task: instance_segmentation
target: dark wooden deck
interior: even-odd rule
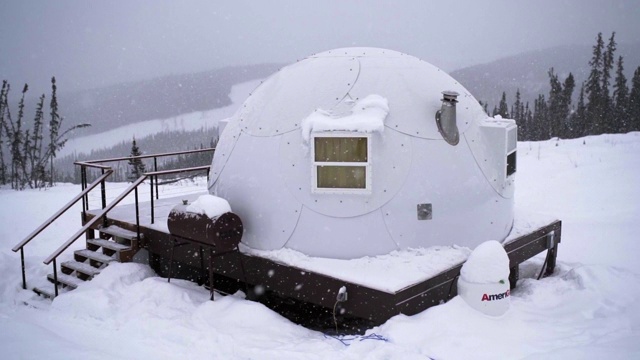
[[[309,303],[327,309],[334,309],[339,289],[344,286],[347,290],[349,300],[336,304],[340,314],[368,320],[372,324],[380,324],[396,314],[413,315],[449,299],[457,295],[456,281],[463,263],[441,271],[436,275],[395,292],[385,292],[304,269],[286,265],[258,256],[235,251],[220,256],[214,255],[213,264],[216,289],[226,293],[231,293],[239,289],[246,290],[256,296],[266,292],[273,293],[284,299],[289,298],[305,303]],[[168,276],[171,253],[174,242],[166,227],[166,218],[171,208],[180,203],[183,198],[191,200],[197,198],[198,194],[161,200],[155,202],[155,221],[153,225],[145,208],[149,203],[140,203],[140,231],[144,236],[142,246],[149,254],[149,265],[161,276]],[[512,269],[517,269],[518,264],[544,251],[550,252],[547,262],[547,274],[553,272],[558,247],[561,237],[561,221],[554,220],[510,241],[505,246]],[[209,252],[196,245],[185,245],[174,248],[173,276],[204,283],[208,282]],[[136,231],[134,205],[124,205],[116,208],[109,214],[108,223]],[[96,212],[88,211],[88,218],[94,217]]]

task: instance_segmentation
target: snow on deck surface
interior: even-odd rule
[[[550,277],[535,281],[544,259],[544,254],[522,264],[518,286],[511,294],[511,308],[503,317],[493,318],[477,313],[458,297],[413,316],[399,315],[368,331],[387,340],[355,340],[347,347],[337,340],[294,324],[260,304],[246,300],[240,295],[221,297],[209,302],[208,290],[190,282],[160,278],[147,266],[131,263],[110,265],[91,281],[51,301],[41,299],[32,292],[21,288],[20,256],[10,249],[81,190],[79,185],[62,184],[45,191],[0,189],[0,304],[0,344],[3,359],[180,359],[185,357],[202,359],[471,359],[640,359],[640,268],[638,260],[640,224],[640,132],[621,135],[608,135],[569,140],[518,143],[517,208],[563,220],[562,241],[559,249],[557,271]],[[52,267],[41,264],[43,260],[79,228],[81,204],[78,204],[25,248],[26,274],[29,287],[44,279]],[[73,258],[73,250],[84,248],[84,241],[78,241],[60,258],[60,262]],[[203,181],[199,188],[186,183],[181,188],[196,190],[206,187]],[[124,188],[126,184],[108,184],[108,195],[114,186]],[[99,196],[91,200],[99,205]]]
[[[390,254],[349,260],[311,257],[295,250],[285,248],[271,251],[257,250],[241,244],[240,250],[244,253],[265,258],[278,263],[321,274],[389,293],[396,293],[410,286],[421,282],[463,263],[470,254],[472,249],[453,245],[392,251]],[[154,208],[155,222],[151,224],[150,202],[140,202],[140,225],[168,234],[167,217],[173,206],[181,204],[183,199],[193,202],[204,193],[196,193],[155,200]],[[530,213],[516,207],[516,211],[513,229],[504,242],[505,244],[521,236],[547,225],[557,219],[552,216]],[[135,223],[135,204],[130,204],[117,207],[109,213],[108,218]]]
[[[460,264],[466,260],[472,249],[456,246],[440,246],[392,251],[391,254],[347,260],[311,257],[291,249],[284,249],[269,251],[257,250],[241,245],[241,251],[245,253],[266,258],[279,263],[318,273],[371,288],[390,293],[395,293],[415,284],[419,283]],[[516,210],[516,218],[511,233],[504,242],[505,244],[523,235],[547,225],[554,221],[554,217],[537,214],[529,214],[525,211]]]

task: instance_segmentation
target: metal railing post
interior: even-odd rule
[[[81,165],[81,183],[82,191],[86,190],[87,185],[86,172],[86,167],[83,165]],[[88,210],[88,196],[84,195],[82,199],[83,209],[83,220],[86,220],[86,210]]]
[[[158,178],[156,174],[156,183],[155,187],[156,195],[156,199],[159,199],[158,184]],[[157,166],[157,157],[154,156],[154,172],[156,172],[158,171]]]
[[[54,283],[54,287],[55,291],[54,292],[56,298],[58,295],[58,286],[57,269],[56,260],[54,257],[53,261],[53,265]]]
[[[104,178],[101,182],[101,193],[102,209],[106,208],[106,187],[105,180]],[[105,215],[103,218],[103,226],[105,227],[109,226],[108,225],[107,217]],[[102,173],[103,175],[104,173],[104,169],[101,169]]]
[[[154,191],[153,176],[150,176],[150,180],[151,196],[150,202],[151,210],[151,224],[154,224],[155,217],[154,214]],[[156,186],[157,184],[157,178],[156,180]]]
[[[138,193],[138,187],[136,186],[134,190],[135,195],[135,199],[136,219],[136,231],[138,240],[140,240],[140,229],[139,212]]]
[[[22,275],[23,289],[27,290],[26,281],[25,265],[24,254],[24,249],[23,247],[19,250],[21,250],[21,259]]]
[[[105,181],[104,179],[101,183],[101,192],[102,208],[103,210],[106,206],[106,186]],[[103,169],[101,169],[101,175],[104,175],[105,170]]]

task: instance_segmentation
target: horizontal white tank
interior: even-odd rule
[[[347,48],[317,54],[282,69],[259,86],[230,120],[223,132],[213,159],[209,192],[228,201],[246,226],[242,242],[249,247],[262,250],[290,248],[311,256],[346,259],[383,254],[400,249],[446,245],[475,246],[487,240],[503,240],[513,225],[516,127],[512,120],[488,118],[475,98],[461,85],[441,70],[417,58],[394,51],[370,48]],[[436,121],[436,113],[443,108],[443,91],[458,93],[454,119],[459,135],[459,142],[445,141]]]

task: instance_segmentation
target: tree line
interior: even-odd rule
[[[212,161],[213,152],[201,152],[199,153],[184,154],[173,156],[172,159],[163,161],[158,167],[158,171],[167,170],[184,169],[189,168],[210,165]],[[144,155],[138,146],[134,137],[132,141],[131,150],[129,156],[131,157],[128,161],[129,168],[128,179],[131,183],[148,171],[142,159],[136,157]],[[202,174],[190,172],[188,173],[181,173],[162,175],[159,178],[160,184],[169,183],[184,179],[191,179]],[[217,144],[217,138],[212,138],[208,147],[214,149]],[[199,148],[195,146],[189,150],[201,150],[205,149],[204,145],[201,143]]]
[[[216,127],[204,128],[196,130],[181,130],[157,133],[143,137],[135,137],[137,152],[148,155],[152,154],[181,151],[209,146],[217,142],[217,131]],[[75,161],[115,158],[134,154],[132,139],[128,139],[110,147],[94,149],[87,153],[79,153],[75,152],[56,158],[54,164],[56,171],[56,177],[59,181],[80,184],[80,174],[79,167],[74,165]],[[130,180],[132,167],[126,161],[103,164],[113,168],[114,172],[110,178],[114,182],[125,182]],[[165,163],[176,160],[175,157],[157,158],[158,169],[170,169]],[[148,172],[154,168],[152,159],[141,159]],[[88,169],[88,178],[90,181],[98,177],[101,172],[93,172]],[[198,166],[211,163],[211,153],[208,158],[198,162]],[[174,164],[169,166],[187,167],[192,166],[185,161],[181,164]]]
[[[624,60],[622,56],[615,57],[616,45],[615,32],[613,32],[606,45],[601,33],[598,33],[589,64],[590,72],[587,80],[580,85],[577,104],[573,104],[573,95],[576,85],[572,72],[564,80],[551,68],[548,73],[550,86],[548,97],[543,94],[538,95],[531,106],[528,102],[524,103],[521,99],[519,89],[515,95],[515,101],[509,108],[504,91],[498,105],[494,107],[492,114],[515,120],[519,127],[518,132],[519,140],[539,141],[554,137],[565,138],[573,138],[606,133],[624,133],[632,131],[640,131],[640,66],[635,71],[629,88],[624,72]],[[481,103],[488,114],[488,105]]]
[[[17,113],[14,120],[8,101],[11,87],[7,80],[3,80],[2,87],[0,91],[0,184],[5,185],[10,183],[12,189],[41,188],[54,185],[54,160],[67,141],[66,136],[73,130],[89,126],[89,124],[81,124],[73,126],[64,131],[61,131],[64,118],[60,116],[57,98],[57,89],[55,77],[51,78],[52,89],[51,98],[49,102],[49,112],[45,115],[45,94],[40,96],[36,106],[36,111],[31,128],[27,129],[24,111],[25,103],[25,97],[29,86],[25,84],[22,90]],[[45,125],[49,126],[45,133]],[[47,114],[49,119],[46,125]]]

